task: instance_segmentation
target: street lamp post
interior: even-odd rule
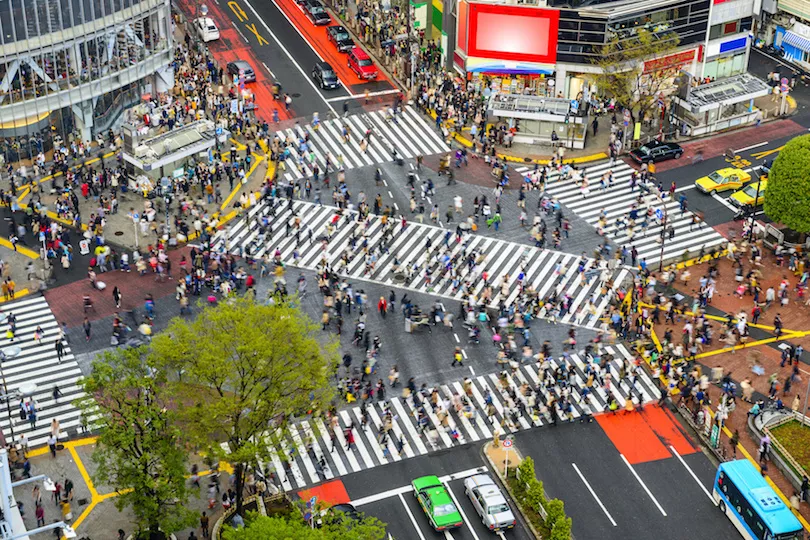
[[[754,202],[751,207],[751,214],[750,218],[748,240],[750,243],[753,239],[754,228],[755,218],[755,209],[759,198],[761,185],[760,176],[757,168],[753,170],[756,176],[757,188],[755,197]]]
[[[5,350],[0,350],[0,377],[2,381],[4,397],[7,405],[7,411],[12,445],[15,440],[15,435],[13,427],[13,419],[11,411],[11,396],[9,393],[5,376],[5,371],[2,363],[9,359],[13,359],[21,354],[21,348],[18,346],[12,346]]]

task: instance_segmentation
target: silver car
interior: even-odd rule
[[[515,517],[499,487],[488,475],[481,474],[469,477],[464,480],[465,492],[470,499],[477,512],[482,519],[483,524],[492,531],[497,531],[514,527],[516,523]]]

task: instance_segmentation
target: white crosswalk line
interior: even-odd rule
[[[314,421],[321,435],[324,445],[324,455],[327,455],[334,463],[339,476],[343,476],[349,473],[348,472],[338,452],[337,443],[335,446],[335,452],[331,452],[331,439],[328,429],[322,420],[319,418]]]
[[[607,162],[585,168],[582,173],[589,181],[589,194],[584,198],[579,186],[572,180],[561,180],[558,171],[550,172],[545,187],[546,193],[557,200],[571,212],[596,227],[599,221],[599,214],[604,211],[608,215],[605,233],[617,246],[636,247],[639,260],[646,259],[648,264],[658,263],[661,256],[661,236],[663,228],[654,218],[644,234],[640,225],[648,207],[663,209],[657,198],[650,195],[643,197],[639,209],[639,217],[636,221],[636,234],[630,239],[626,233],[626,229],[617,230],[616,223],[621,216],[625,220],[637,198],[642,192],[639,186],[631,188],[629,181],[634,168],[622,161],[618,161],[612,166]],[[673,201],[665,190],[663,200],[667,213],[667,225],[674,229],[674,235],[671,241],[666,233],[663,254],[665,260],[680,256],[686,251],[695,256],[703,247],[707,250],[725,243],[726,239],[712,228],[703,223],[692,230],[693,213],[688,210],[682,213],[679,208],[678,193]],[[602,190],[599,183],[601,178],[608,170],[613,172],[613,185]],[[529,174],[532,170],[520,167],[521,174]],[[657,186],[650,186],[656,191]]]
[[[7,410],[0,410],[0,426],[7,441],[12,441],[11,433],[12,427],[16,438],[24,433],[31,447],[47,444],[52,420],[58,419],[63,436],[77,433],[81,422],[81,412],[73,403],[87,397],[77,383],[82,377],[82,373],[68,343],[64,342],[64,353],[60,363],[55,346],[60,326],[43,296],[30,296],[19,300],[3,304],[2,312],[5,317],[0,326],[0,333],[5,341],[3,347],[6,354],[15,346],[21,350],[18,356],[6,358],[1,364],[8,392],[13,393],[22,387],[35,387],[34,394],[24,399],[30,402],[32,398],[36,412],[35,428],[27,419],[21,418],[17,400],[10,400],[1,406]],[[5,337],[9,328],[8,317],[12,315],[16,318],[16,332],[13,342]],[[33,338],[37,327],[42,328],[43,334],[40,343]],[[62,395],[54,400],[53,393],[56,387]],[[93,418],[87,418],[90,425]]]
[[[541,384],[544,374],[537,371],[537,364],[521,364],[515,373],[505,375],[507,387],[525,407],[520,408],[508,397],[498,374],[482,375],[471,379],[471,394],[468,398],[461,380],[436,386],[442,399],[451,403],[448,409],[448,429],[443,428],[428,398],[424,406],[429,418],[427,430],[436,430],[436,445],[427,446],[418,432],[417,422],[410,399],[404,404],[399,396],[388,401],[392,415],[392,428],[384,448],[378,442],[377,436],[384,421],[385,402],[368,402],[369,423],[365,429],[360,428],[361,408],[356,406],[338,411],[338,415],[344,428],[354,424],[354,448],[347,451],[341,428],[336,428],[337,442],[333,453],[326,425],[323,420],[303,421],[290,428],[289,436],[278,431],[279,449],[268,448],[270,457],[285,489],[289,490],[320,482],[315,465],[323,457],[329,467],[323,469],[325,479],[333,478],[463,444],[490,439],[495,431],[515,432],[547,425],[549,420],[538,412],[542,402],[560,398],[567,391],[555,382],[545,389]],[[580,354],[571,353],[569,362],[575,369],[574,386],[570,389],[573,419],[583,421],[590,415],[605,412],[607,402],[605,392],[596,384],[586,400],[582,398],[582,389],[585,383],[585,365],[588,360]],[[607,376],[616,401],[623,407],[628,389],[627,383],[619,384],[617,362],[633,358],[623,345],[604,347],[603,352],[615,355]],[[658,399],[655,382],[642,370],[633,397],[635,404],[639,392],[646,403]],[[471,417],[456,413],[452,401],[454,394],[467,399],[470,407]],[[537,397],[536,409],[532,411],[525,393],[520,389],[525,383]],[[492,418],[487,418],[485,399],[482,392],[490,392],[495,413]],[[563,359],[555,358],[549,362],[552,371],[565,366]],[[565,421],[567,415],[558,402],[554,413],[560,421]],[[405,441],[402,456],[396,452],[396,442],[399,438]],[[306,440],[311,440],[315,463],[307,453]],[[452,430],[458,430],[459,440],[455,443],[448,434]],[[286,474],[282,461],[285,455],[291,467]],[[316,436],[311,426],[317,427],[320,437]],[[513,414],[517,424],[511,423]]]
[[[283,141],[290,140],[290,156],[284,178],[289,181],[303,176],[297,169],[298,158],[301,146],[299,142],[304,134],[308,135],[307,152],[311,149],[315,155],[319,168],[323,172],[327,154],[331,154],[333,167],[339,168],[339,155],[346,170],[394,160],[391,148],[396,148],[398,156],[406,158],[449,152],[450,148],[435,132],[431,124],[410,107],[406,105],[401,113],[392,120],[387,120],[385,110],[352,115],[346,118],[322,121],[318,129],[314,129],[309,125],[281,130],[270,135],[277,136]],[[364,153],[359,144],[368,128],[372,129],[371,143]],[[344,124],[349,127],[351,140],[344,144],[342,132]],[[303,174],[311,177],[312,173],[309,161],[304,158]]]
[[[391,220],[384,226],[380,217],[371,213],[363,223],[356,223],[357,212],[345,212],[325,249],[321,240],[326,237],[327,226],[336,215],[336,208],[295,200],[291,208],[300,220],[302,228],[313,232],[313,241],[309,242],[305,233],[301,233],[300,245],[296,245],[294,229],[287,235],[287,223],[295,223],[287,201],[262,201],[253,209],[215,237],[215,249],[240,255],[247,252],[256,257],[273,257],[277,251],[285,265],[318,271],[322,260],[326,260],[337,274],[431,294],[442,298],[460,300],[464,295],[466,282],[477,295],[484,289],[483,273],[487,272],[493,291],[493,306],[501,300],[500,283],[507,274],[506,305],[514,303],[519,297],[518,275],[525,265],[526,273],[523,285],[532,286],[540,298],[552,291],[570,296],[570,308],[563,321],[570,324],[579,324],[574,315],[579,306],[585,306],[597,288],[601,278],[597,275],[591,276],[591,282],[584,285],[578,273],[579,257],[551,250],[543,250],[522,244],[465,233],[461,242],[452,241],[446,249],[443,243],[446,230],[427,224],[408,223],[403,231],[399,220]],[[450,275],[440,276],[443,270],[441,261],[433,270],[430,285],[425,278],[425,266],[429,259],[426,248],[428,238],[431,244],[431,253],[462,259],[457,265],[461,285],[454,291]],[[369,253],[376,253],[378,258],[372,270],[367,270],[361,246],[364,233],[367,237]],[[608,305],[607,300],[595,304],[596,317],[582,317],[582,325],[593,327]],[[482,261],[473,276],[463,260],[470,253],[477,253]],[[412,272],[409,279],[395,281],[391,269],[395,259],[399,262],[401,270]],[[610,274],[616,287],[622,286],[620,279],[630,275],[622,269]],[[560,277],[553,270],[558,262],[568,270]],[[389,238],[386,252],[380,248],[386,233]],[[267,226],[263,228],[261,220],[251,217],[266,215]],[[341,259],[345,251],[351,257],[345,267]],[[269,215],[273,203],[277,205],[273,217]],[[351,243],[353,234],[358,242],[352,250]]]
[[[401,398],[394,398],[390,401],[397,412],[399,421],[404,424],[413,444],[416,448],[416,452],[420,455],[428,453],[428,451],[421,438],[416,428],[415,423],[410,422],[413,418],[411,414],[407,412],[400,399]]]
[[[374,467],[376,464],[367,450],[358,430],[357,427],[352,427],[352,431],[354,435],[354,445],[361,457],[366,468]],[[353,426],[353,421],[346,409],[339,412],[341,418],[346,426]]]

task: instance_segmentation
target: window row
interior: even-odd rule
[[[749,16],[738,20],[726,22],[711,26],[709,30],[709,39],[716,39],[726,36],[750,31],[752,28],[753,18]]]
[[[76,87],[118,71],[129,68],[155,53],[163,51],[166,47],[166,40],[162,38],[158,14],[153,14],[126,26],[118,32],[94,37],[83,42],[42,52],[33,51],[27,56],[19,56],[15,59],[0,63],[0,105],[21,102]]]
[[[11,43],[55,32],[93,21],[138,4],[142,0],[0,0],[0,43]]]

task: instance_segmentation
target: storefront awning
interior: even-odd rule
[[[509,74],[523,74],[550,75],[554,73],[554,65],[529,62],[504,61],[471,57],[467,57],[465,68],[468,73]]]
[[[782,42],[783,44],[786,43],[799,49],[806,52],[810,52],[810,39],[805,38],[791,31],[787,31],[784,35]]]

